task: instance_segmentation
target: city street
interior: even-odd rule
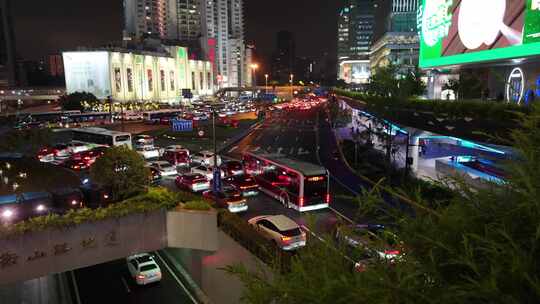
[[[82,304],[105,303],[127,303],[131,304],[140,303],[161,303],[165,304],[182,303],[195,303],[180,282],[177,274],[173,273],[172,267],[168,265],[159,253],[155,253],[155,259],[161,269],[162,279],[160,282],[151,284],[146,286],[137,286],[129,273],[124,259],[80,269],[67,274],[72,289],[76,288],[77,291],[73,290],[72,294],[78,294]]]

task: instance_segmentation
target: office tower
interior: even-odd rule
[[[11,13],[11,9],[9,0],[0,0],[0,86],[6,87],[7,86],[15,86],[16,84],[15,47]]]
[[[171,39],[167,30],[169,2],[168,0],[124,0],[124,36],[140,38],[150,36],[166,39]]]
[[[348,0],[342,8],[338,20],[338,57],[339,73],[338,78],[343,80],[348,83],[354,83],[358,84],[367,83],[370,77],[369,56],[370,49],[373,41],[373,33],[375,18],[375,5],[374,0]]]
[[[279,81],[281,83],[288,83],[290,79],[290,75],[294,74],[295,62],[295,48],[296,48],[294,35],[288,31],[281,31],[277,33],[276,45],[276,49],[273,56],[272,65],[272,79]]]
[[[338,60],[341,61],[345,60],[364,59],[368,56],[372,42],[374,22],[374,0],[350,0],[342,7],[338,21]]]
[[[374,35],[374,43],[371,49],[370,62],[372,68],[380,67],[390,64],[398,65],[404,73],[408,70],[415,68],[418,64],[419,44],[419,39],[417,31],[417,18],[418,0],[395,0],[391,1],[383,0],[376,0],[376,19]]]

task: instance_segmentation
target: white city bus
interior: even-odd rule
[[[309,163],[287,158],[282,155],[258,154],[247,152],[243,157],[244,168],[246,173],[254,176],[259,186],[261,191],[281,202],[286,207],[295,209],[301,212],[328,208],[330,203],[329,173],[326,168]]]
[[[182,110],[174,109],[167,109],[163,110],[160,110],[143,112],[143,119],[145,123],[151,123],[156,124],[161,122],[161,120],[166,118],[169,119],[174,118],[182,114],[183,112]]]
[[[95,146],[108,146],[108,147],[125,145],[132,149],[131,133],[113,131],[101,128],[93,127],[86,128],[73,129],[73,141],[80,142],[88,144]]]

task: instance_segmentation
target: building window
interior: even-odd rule
[[[195,90],[196,90],[196,83],[195,76],[195,72],[192,72],[192,89]]]
[[[174,71],[170,71],[170,89],[171,91],[175,91],[175,76]]]
[[[133,90],[133,75],[132,70],[131,68],[127,68],[126,75],[127,73],[127,86],[128,92],[132,92]]]
[[[151,92],[153,91],[153,84],[152,71],[153,70],[149,69],[147,71],[147,79],[148,91]]]
[[[115,88],[117,93],[121,92],[121,85],[122,87],[121,80],[121,73],[120,68],[116,68],[115,67],[114,72]]]
[[[166,87],[165,72],[164,70],[160,70],[160,81],[161,91],[166,91]]]
[[[209,71],[207,74],[207,89],[210,90],[212,89],[212,79],[211,74]]]
[[[200,80],[199,78],[200,84],[200,89],[203,90],[204,84],[204,79],[203,72],[200,72]]]

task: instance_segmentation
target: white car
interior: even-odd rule
[[[306,246],[306,235],[296,222],[284,215],[264,215],[252,218],[248,222],[256,231],[264,237],[273,242],[280,248],[284,250],[292,250]]]
[[[167,151],[174,152],[185,152],[189,155],[190,155],[190,151],[186,148],[185,148],[181,145],[168,145],[164,150],[166,153]]]
[[[209,119],[208,115],[203,113],[204,114],[198,114],[193,117],[193,120],[198,121],[205,121]]]
[[[157,161],[149,163],[149,167],[150,167],[154,168],[160,172],[162,176],[174,176],[178,175],[177,167],[173,165],[166,161]]]
[[[213,180],[213,168],[214,167],[210,166],[201,165],[196,167],[191,168],[191,173],[196,173],[200,174],[204,176],[209,180]],[[223,170],[220,169],[220,172],[221,178],[224,178],[225,174]]]
[[[192,163],[193,162],[198,163],[204,165],[214,165],[214,153],[209,151],[202,151],[200,152],[195,154],[191,156]],[[218,154],[217,157],[217,165],[220,166],[222,162],[221,158]]]
[[[153,159],[161,157],[160,156],[160,150],[152,146],[144,146],[142,147],[138,147],[136,150],[136,152],[140,154],[145,159]]]
[[[152,255],[147,253],[143,253],[127,257],[126,260],[128,268],[130,274],[134,280],[138,285],[144,285],[160,281],[162,277],[161,270],[159,266],[155,261]]]
[[[74,142],[68,143],[68,149],[70,154],[78,153],[90,150],[90,148],[87,144],[80,142],[72,141]]]

